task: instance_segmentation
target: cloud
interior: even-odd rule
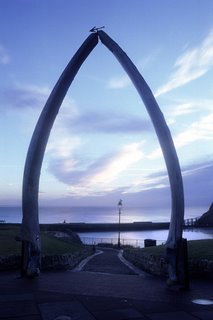
[[[142,118],[131,115],[120,115],[116,113],[107,113],[90,112],[86,113],[79,113],[74,119],[68,118],[63,122],[66,127],[70,129],[70,131],[74,132],[83,133],[102,133],[106,134],[121,133],[127,133],[125,134],[134,133],[139,133],[152,131],[153,129],[150,121],[145,120]]]
[[[143,159],[144,155],[141,149],[142,145],[142,143],[138,142],[140,143],[133,143],[123,146],[119,153],[117,153],[114,157],[114,155],[105,162],[104,160],[104,163],[95,173],[90,179],[90,183],[97,185],[104,183],[109,184],[116,180],[117,177],[134,164],[138,162],[139,160]]]
[[[213,30],[211,30],[207,37],[204,40],[199,47],[189,50],[177,59],[174,66],[175,72],[170,76],[170,80],[166,84],[162,86],[156,91],[155,95],[156,97],[166,93],[172,90],[190,82],[206,74],[213,65]]]
[[[123,177],[128,169],[142,159],[144,156],[142,149],[142,142],[126,144],[116,153],[102,157],[88,165],[79,161],[75,162],[71,154],[63,157],[52,157],[49,166],[49,170],[56,178],[69,186],[69,192],[74,195],[79,196],[83,196],[91,194],[104,194],[121,187],[120,184],[119,179]]]
[[[212,160],[204,161],[199,163],[195,163],[187,166],[183,168],[182,172],[184,188],[185,199],[186,213],[188,207],[201,207],[203,206],[208,207],[212,203],[213,199],[213,167]],[[147,176],[147,180],[149,183],[148,188],[143,188],[137,192],[126,192],[126,189],[122,191],[125,202],[129,206],[142,206],[146,207],[159,208],[159,210],[164,207],[168,209],[171,204],[171,198],[170,187],[167,172],[165,171],[158,171]],[[163,186],[159,188],[157,186],[162,183]]]
[[[169,184],[168,176],[166,172],[157,172],[154,174],[147,174],[142,177],[140,177],[134,181],[133,181],[132,185],[126,188],[124,192],[126,194],[133,193],[137,193],[142,191],[159,189],[166,188],[168,188]]]
[[[202,163],[195,164],[188,166],[183,169],[183,178],[185,194],[186,202],[186,206],[206,206],[210,205],[213,201],[213,166],[212,161],[206,161]]]
[[[187,128],[180,133],[172,137],[176,148],[177,149],[184,147],[192,143],[200,141],[209,141],[213,140],[213,132],[212,128],[213,118],[213,112],[209,112],[206,116],[200,117],[200,119],[191,123]],[[147,158],[151,160],[157,159],[162,156],[162,152],[160,147],[159,147],[154,150],[151,153],[147,154]],[[185,110],[183,113],[188,111],[191,109],[191,105],[185,105],[178,115],[182,114],[182,111]]]
[[[166,112],[166,116],[168,120],[167,120],[169,124],[173,124],[175,122],[175,118],[184,116],[185,118],[183,119],[187,119],[186,116],[197,113],[196,114],[200,113],[204,114],[212,111],[213,101],[213,100],[209,99],[195,100],[192,99],[188,100],[184,99],[182,100],[176,101],[168,105]]]
[[[127,74],[125,74],[118,76],[114,76],[109,79],[107,87],[111,89],[122,89],[127,87],[131,85],[132,84],[131,80]],[[143,70],[149,65],[150,65],[153,60],[155,60],[159,53],[159,50],[156,50],[156,51],[149,55],[140,59],[137,64],[139,70]]]
[[[77,104],[74,99],[69,96],[69,94],[65,96],[65,97],[56,120],[55,128],[57,125],[57,134],[61,133],[65,130],[67,134],[74,133],[103,133],[107,134],[120,133],[138,133],[153,131],[151,121],[144,120],[143,118],[132,115],[122,115],[117,113],[93,112],[81,113]],[[12,87],[0,90],[0,98],[3,105],[7,105],[7,109],[16,109],[19,110],[23,109],[28,110],[33,110],[41,111],[45,104],[51,92],[50,88],[43,86],[17,84]],[[6,109],[5,107],[2,111]]]
[[[108,84],[108,88],[113,89],[118,89],[119,87],[119,89],[128,87],[131,83],[131,82],[130,78],[126,75],[121,75],[123,76],[116,76],[115,78],[115,76],[110,79]]]
[[[5,64],[9,64],[11,59],[10,58],[9,54],[7,50],[4,46],[0,44],[0,64],[7,65]]]
[[[79,167],[83,165],[82,162],[80,165],[80,160],[77,160],[76,154],[79,148],[82,148],[83,143],[80,137],[76,136],[70,135],[63,126],[63,121],[60,121],[60,117],[58,122],[53,129],[48,142],[46,151],[48,159],[48,170],[60,181],[64,183],[69,183],[69,177],[71,172],[74,172],[73,176],[78,175],[76,171],[78,171]]]
[[[0,95],[1,105],[6,105],[7,107],[6,109],[5,107],[0,109],[2,111],[14,110],[19,111],[24,110],[25,112],[24,114],[34,119],[38,116],[35,112],[41,112],[51,92],[50,88],[46,86],[39,86],[31,84],[16,84],[10,88],[0,89]],[[67,94],[65,97],[61,107],[58,115],[56,119],[57,119],[55,127],[57,126],[58,130],[57,132],[63,131],[64,123],[65,121],[69,121],[78,116],[78,109],[76,104],[74,100]],[[31,114],[26,112],[30,110]]]
[[[208,115],[201,118],[200,120],[193,123],[184,131],[175,137],[174,141],[177,148],[182,147],[196,141],[201,140],[213,140],[213,132],[212,128],[213,118],[213,113],[209,113]]]
[[[30,108],[42,108],[44,105],[50,93],[50,89],[46,87],[41,87],[33,85],[16,85],[13,87],[2,90],[1,91],[1,97],[4,103],[5,103],[11,108],[23,109]]]
[[[104,178],[104,170],[106,173],[116,158],[115,154],[108,159],[100,159],[84,170],[74,171],[64,175],[64,179],[69,177],[70,181],[65,181],[69,186],[67,196],[61,200],[59,198],[59,202],[74,205],[97,205],[101,206],[106,205],[114,205],[121,198],[124,200],[125,206],[130,207],[132,206],[148,208],[155,208],[159,209],[159,218],[163,207],[168,213],[168,220],[171,207],[171,194],[167,172],[164,170],[159,170],[153,173],[145,175],[145,178],[138,178],[138,187],[133,184],[118,184],[114,172],[111,179],[115,179],[111,183],[104,185],[99,179],[101,173]],[[213,200],[213,169],[212,160],[210,160],[185,166],[182,170],[185,197],[186,213],[189,207],[208,207]],[[119,151],[117,160],[122,158],[127,150]],[[138,145],[129,145],[133,150],[137,150]],[[121,171],[119,176],[125,175],[125,171]],[[97,185],[91,182],[97,178]]]
[[[171,116],[176,117],[188,115],[192,113],[200,111],[199,108],[198,104],[191,102],[182,102],[184,103],[179,103],[173,107],[175,108],[169,112],[169,115],[173,115]]]
[[[54,157],[55,153],[60,159],[70,159],[77,148],[78,149],[81,145],[81,140],[79,137],[73,136],[66,136],[65,132],[60,132],[60,127],[59,130],[56,129],[48,144],[47,148],[47,152],[48,152],[50,156]]]

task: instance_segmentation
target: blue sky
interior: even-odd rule
[[[175,143],[183,175],[186,207],[208,208],[213,200],[213,32],[213,2],[206,0],[124,0],[91,1],[49,0],[0,0],[0,128],[1,132],[0,175],[0,205],[20,204],[24,164],[29,143],[38,118],[45,103],[59,76],[78,48],[89,34],[89,30],[94,26],[105,26],[105,30],[122,48],[138,68],[153,92],[165,117]],[[45,154],[40,181],[39,203],[43,205],[115,205],[121,197],[126,206],[135,206],[159,208],[170,208],[170,195],[168,178],[163,158],[154,129],[138,94],[120,65],[102,43],[100,42],[80,69],[64,101],[52,130]]]

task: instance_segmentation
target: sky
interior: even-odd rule
[[[89,34],[93,26],[104,27],[104,31],[119,44],[136,66],[150,87],[164,116],[174,141],[181,168],[183,178],[186,210],[193,207],[196,214],[203,208],[208,209],[213,199],[213,0],[109,0],[105,1],[67,0],[0,0],[0,146],[0,205],[21,205],[21,200],[23,173],[26,156],[33,131],[43,107],[56,82],[69,61]],[[125,205],[146,208],[164,208],[169,211],[171,204],[170,187],[164,160],[155,131],[143,103],[124,70],[109,50],[100,41],[81,67],[64,100],[51,132],[46,149],[40,178],[39,205],[98,206],[116,206],[120,198]]]

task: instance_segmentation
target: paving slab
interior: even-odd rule
[[[95,319],[84,307],[80,302],[76,301],[72,301],[70,302],[59,302],[49,303],[39,304],[39,307],[42,317],[43,320],[59,320],[60,318],[66,320],[95,320]]]
[[[197,317],[183,311],[178,311],[180,312],[172,312],[158,313],[148,314],[148,319],[153,320],[187,320],[198,320],[198,318]]]
[[[8,301],[2,302],[0,304],[0,319],[15,318],[27,316],[31,319],[31,317],[35,316],[39,316],[39,311],[35,302],[33,301],[24,301],[10,300],[12,301]]]
[[[34,298],[33,294],[29,293],[24,294],[20,293],[21,294],[16,293],[18,294],[8,294],[0,295],[0,304],[1,302],[18,301],[31,301],[29,300],[33,301],[34,299]]]
[[[92,296],[78,295],[79,296],[75,296],[86,308],[92,312],[107,311],[114,309],[125,309],[130,307],[131,309],[132,305],[131,301],[127,299],[107,297],[96,296]]]
[[[145,319],[143,315],[136,310],[132,308],[124,308],[120,309],[111,309],[113,310],[95,312],[94,314],[97,320],[126,320],[130,319],[134,320],[139,319]]]
[[[197,312],[193,312],[191,313],[199,319],[202,320],[213,320],[213,311],[201,311]]]
[[[38,316],[32,315],[21,316],[17,315],[18,316],[13,317],[15,316],[3,318],[0,320],[4,319],[2,320],[44,320],[40,317],[42,316],[36,315]]]

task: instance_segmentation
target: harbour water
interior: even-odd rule
[[[129,245],[143,247],[145,239],[155,239],[157,244],[162,244],[166,242],[168,235],[168,230],[144,230],[142,231],[121,232],[120,235],[121,245]],[[83,242],[87,244],[107,243],[112,244],[116,244],[118,241],[118,232],[81,232],[83,233],[78,233]],[[209,239],[213,239],[213,228],[192,228],[183,230],[183,237],[189,240]]]

